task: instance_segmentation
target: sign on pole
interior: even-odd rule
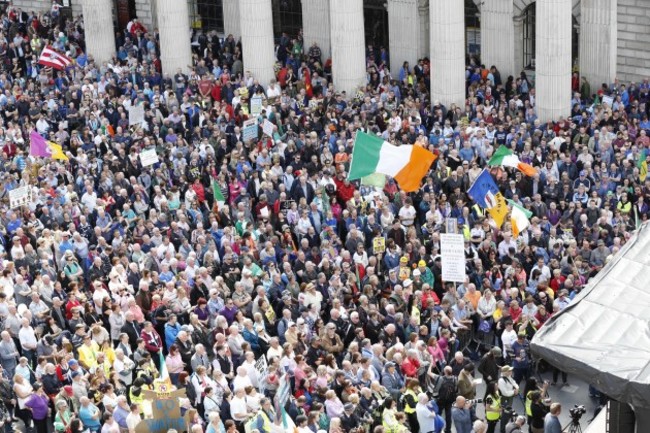
[[[248,142],[253,140],[257,140],[258,136],[258,127],[256,119],[250,119],[243,122],[243,127],[242,134],[244,142]]]
[[[159,158],[158,157],[155,149],[149,149],[147,150],[143,150],[140,154],[141,163],[143,167],[146,167],[154,164],[159,162]]]
[[[263,98],[260,96],[253,96],[251,99],[251,115],[253,116],[257,116],[262,112],[263,108]]]
[[[144,105],[133,106],[129,107],[128,111],[129,115],[129,126],[135,125],[139,125],[143,123],[145,119],[145,109]]]
[[[30,186],[24,186],[13,189],[9,192],[9,196],[10,206],[12,209],[31,203],[31,191],[32,191]]]
[[[381,237],[375,237],[373,240],[373,253],[375,254],[384,253],[385,251],[385,238]]]
[[[267,119],[265,119],[262,127],[264,135],[265,134],[272,138],[273,138],[274,128],[274,126],[272,122],[271,122]]]
[[[466,270],[465,265],[466,263],[464,251],[464,236],[461,234],[445,233],[440,235],[441,249],[442,280],[446,282],[464,282],[466,277]]]
[[[268,373],[268,367],[266,358],[263,354],[257,361],[255,365],[255,368],[257,372],[257,376],[259,385],[259,391],[263,396],[265,389],[265,381],[267,377]]]
[[[613,104],[614,100],[613,97],[609,96],[603,96],[602,99],[603,104],[607,104],[609,108],[613,108]]]
[[[290,390],[289,375],[285,373],[280,379],[278,389],[275,396],[277,406],[284,407],[289,398]]]
[[[445,223],[446,221],[446,233],[450,233],[455,234],[453,233],[458,233],[458,222],[456,218],[446,218]]]

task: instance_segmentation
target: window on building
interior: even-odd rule
[[[388,14],[386,2],[385,0],[364,0],[364,19],[365,39],[366,45],[371,45],[378,50],[382,48],[382,47],[388,50],[389,44],[389,33]]]
[[[193,29],[208,31],[213,30],[220,32],[224,32],[223,9],[223,0],[188,0],[189,22]]]
[[[465,0],[465,9],[466,47],[466,55],[469,61],[469,57],[478,57],[480,54],[481,41],[480,22],[480,15],[479,10],[474,0]]]
[[[534,69],[535,65],[535,50],[536,14],[536,3],[532,3],[524,10],[523,27],[523,64],[525,69]]]
[[[287,33],[290,38],[295,38],[302,31],[302,7],[301,0],[273,0],[272,4],[273,10],[273,17],[274,33],[276,38],[279,38],[283,33]]]

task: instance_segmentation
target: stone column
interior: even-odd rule
[[[390,69],[395,78],[398,72],[401,68],[404,61],[408,61],[411,68],[415,67],[418,57],[418,52],[420,35],[418,5],[416,0],[388,0],[389,38]]]
[[[273,16],[271,0],[239,0],[240,24],[242,44],[244,69],[251,72],[253,77],[259,81],[264,87],[275,77],[274,65],[276,60],[274,49]]]
[[[239,0],[223,0],[224,33],[226,37],[231,34],[234,36],[235,40],[238,40],[241,35],[240,25],[240,21]]]
[[[98,66],[111,60],[116,53],[115,36],[113,21],[113,0],[82,0],[82,10],[85,28],[85,38],[87,54],[91,55]]]
[[[514,59],[515,53],[515,36],[513,16],[513,0],[485,0],[481,7],[481,62],[489,69],[493,64],[500,72],[504,83],[509,75],[515,74],[515,63]]]
[[[418,46],[418,57],[420,58],[429,57],[430,53],[429,48],[429,40],[430,36],[429,31],[429,0],[418,0],[418,5],[419,25],[420,27],[418,32],[420,36]]]
[[[188,6],[186,1],[170,0],[157,0],[157,17],[160,36],[161,63],[164,74],[175,75],[179,68],[186,74],[192,61],[191,46],[191,36],[189,22]]]
[[[572,0],[537,0],[536,13],[536,101],[537,115],[541,122],[546,122],[570,115],[572,56]]]
[[[580,62],[580,74],[588,80],[594,93],[604,83],[612,83],[616,75],[617,65],[617,0],[582,0],[581,7],[581,14],[579,58]],[[587,98],[592,95],[582,95]]]
[[[464,5],[463,1],[431,0],[429,5],[430,15],[431,98],[432,102],[438,101],[449,108],[452,103],[464,109],[465,101],[465,36]]]
[[[360,86],[366,85],[365,40],[363,2],[356,0],[330,0],[331,39],[332,61],[332,72],[334,84],[337,91],[346,91],[348,98],[352,97]]]
[[[515,74],[512,75],[517,77],[524,67],[523,52],[523,17],[519,16],[514,18],[513,22],[514,30],[514,68]]]
[[[315,41],[321,50],[323,62],[331,56],[330,25],[330,11],[329,0],[302,0],[302,11],[303,27],[304,49],[306,54]]]

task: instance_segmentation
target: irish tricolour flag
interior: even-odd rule
[[[417,191],[423,178],[436,158],[434,154],[419,145],[407,145],[395,146],[378,137],[357,131],[348,178],[352,180],[359,179],[372,174],[379,173],[393,177],[397,182],[402,190],[409,192]]]
[[[529,219],[533,214],[529,211],[512,200],[508,200],[508,203],[512,206],[511,213],[511,217],[512,233],[515,238],[529,226]]]
[[[519,160],[518,156],[505,146],[501,145],[492,156],[488,163],[491,166],[503,166],[516,168],[526,175],[532,177],[537,173],[536,169],[530,165]]]

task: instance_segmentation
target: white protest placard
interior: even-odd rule
[[[253,140],[257,140],[258,136],[258,127],[256,119],[250,119],[243,122],[242,137],[244,142],[248,142]]]
[[[278,406],[282,407],[285,405],[289,398],[290,393],[290,389],[289,374],[285,373],[279,380],[279,384],[278,389],[275,396],[275,402]]]
[[[263,125],[262,124],[263,133],[267,135],[272,138],[273,137],[274,127],[273,123],[271,122],[267,119],[265,119]]]
[[[31,201],[31,187],[27,186],[23,186],[14,189],[9,192],[10,207],[13,209],[30,203]]]
[[[612,109],[614,100],[613,97],[609,96],[603,96],[602,99],[603,104],[607,104],[610,109],[611,107]]]
[[[257,372],[257,376],[259,385],[259,392],[263,394],[265,386],[264,383],[268,374],[268,367],[266,358],[263,354],[257,361],[255,365],[255,368]]]
[[[445,233],[440,235],[441,247],[441,254],[442,276],[443,281],[448,282],[464,282],[466,275],[466,271],[465,267],[466,263],[464,251],[464,236],[460,234]]]
[[[250,111],[252,116],[257,116],[262,112],[263,108],[263,98],[260,96],[253,96],[251,99],[251,109]]]
[[[143,150],[140,154],[140,158],[142,166],[145,167],[152,165],[159,162],[159,159],[157,155],[156,150],[152,148],[152,149]]]
[[[130,106],[128,110],[129,116],[129,126],[135,125],[139,125],[143,123],[145,119],[145,109],[144,105],[140,105],[136,106]]]

